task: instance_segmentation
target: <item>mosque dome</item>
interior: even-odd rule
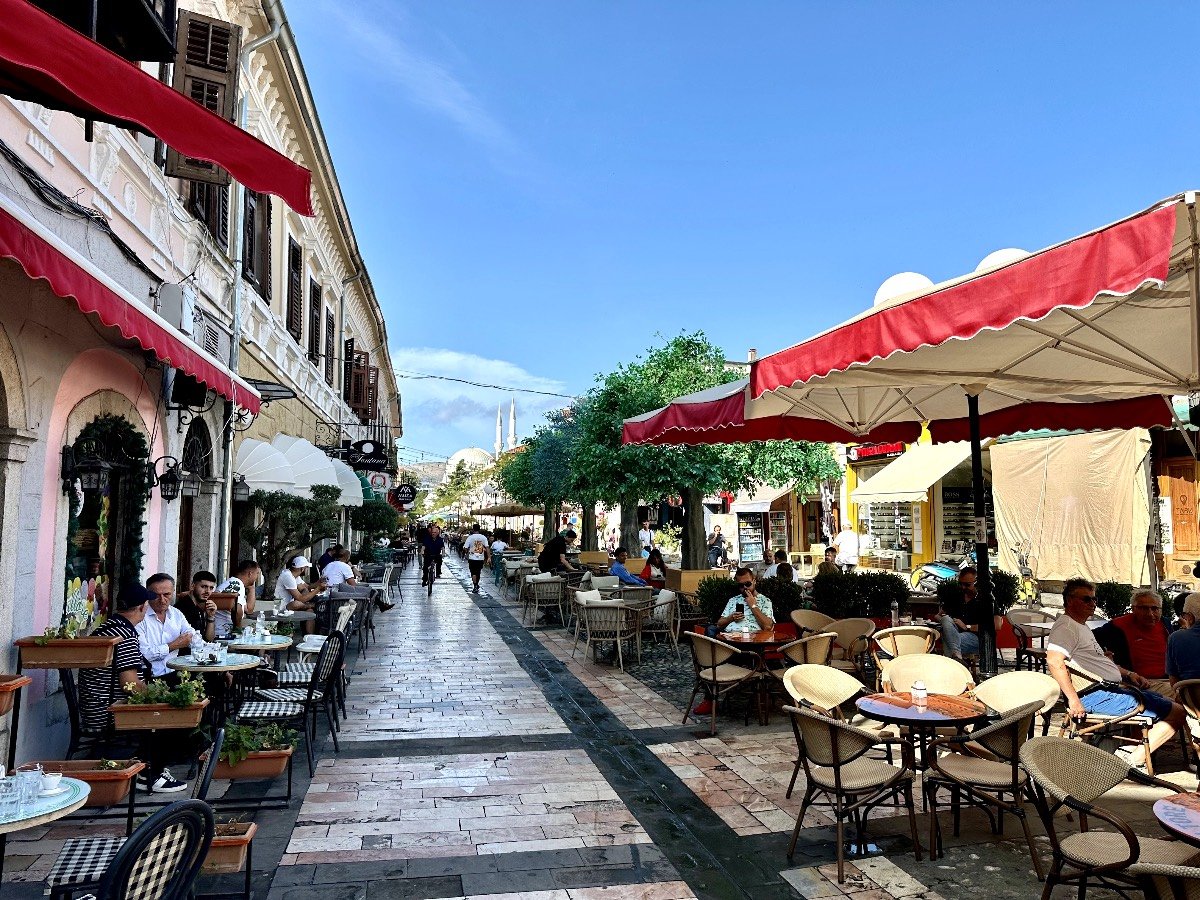
[[[475,469],[484,468],[493,464],[493,457],[481,448],[473,447],[459,450],[450,456],[446,464],[446,473],[443,480],[448,480],[451,473],[456,470],[460,462],[464,463],[468,469]]]

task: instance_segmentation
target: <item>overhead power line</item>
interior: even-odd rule
[[[440,380],[458,383],[470,386],[500,390],[506,392],[516,392],[563,398],[571,400],[576,400],[577,396],[554,392],[477,382],[449,376],[437,375],[400,370],[394,370],[394,374],[399,378],[414,380]]]

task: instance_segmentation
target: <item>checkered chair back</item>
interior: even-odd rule
[[[208,752],[208,756],[203,769],[196,781],[193,790],[192,799],[203,801],[207,799],[207,795],[216,768],[218,764],[225,734],[225,729],[221,728],[216,733]]]
[[[1019,756],[1021,763],[1040,789],[1058,801],[1066,801],[1069,797],[1083,804],[1090,804],[1128,777],[1132,766],[1120,758],[1093,745],[1065,738],[1050,736],[1039,736],[1021,745]]]
[[[101,900],[181,900],[189,895],[214,834],[214,820],[211,808],[200,800],[185,800],[170,805],[148,817],[122,845],[102,876],[96,896]]]
[[[346,637],[343,633],[335,631],[326,638],[318,655],[309,684],[310,703],[314,692],[326,690],[335,673],[339,671],[343,658]]]

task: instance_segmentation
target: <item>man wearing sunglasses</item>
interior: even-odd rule
[[[775,624],[772,604],[770,599],[757,593],[755,576],[750,569],[743,567],[736,570],[735,580],[740,592],[729,600],[721,616],[717,621],[718,628],[724,631],[758,631],[772,628]]]
[[[1118,716],[1136,707],[1136,699],[1127,693],[1101,688],[1087,692],[1081,699],[1073,684],[1067,666],[1068,661],[1091,675],[1115,684],[1126,683],[1138,688],[1145,707],[1144,716],[1156,720],[1148,735],[1149,753],[1172,738],[1185,719],[1184,707],[1148,689],[1149,681],[1135,672],[1121,666],[1106,655],[1087,623],[1096,606],[1095,585],[1085,579],[1076,578],[1066,581],[1063,590],[1065,613],[1056,620],[1047,637],[1047,664],[1049,672],[1056,680],[1068,704],[1068,714],[1074,718],[1083,718],[1089,711]],[[1144,749],[1139,746],[1124,756],[1132,765],[1145,766]]]

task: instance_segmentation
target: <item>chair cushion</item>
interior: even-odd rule
[[[712,668],[702,668],[699,675],[700,679],[708,683],[723,684],[729,684],[737,682],[749,676],[756,674],[753,670],[738,665],[725,663]]]
[[[585,591],[577,591],[575,595],[575,601],[582,605],[591,605],[601,601],[601,594],[599,590],[587,590]]]
[[[288,703],[304,703],[308,696],[308,687],[284,687],[282,688],[262,689],[255,692],[255,699]],[[324,693],[318,690],[313,692],[313,700],[321,700]]]
[[[1070,834],[1061,840],[1062,850],[1071,858],[1092,866],[1116,863],[1128,857],[1128,844],[1120,834],[1109,832],[1089,831]],[[1185,865],[1193,862],[1200,854],[1197,849],[1181,842],[1139,837],[1138,841],[1140,848],[1139,863],[1158,863],[1170,865]]]
[[[264,701],[250,701],[242,704],[238,711],[238,718],[257,719],[293,718],[303,715],[304,711],[303,705],[299,703]]]
[[[937,762],[938,767],[952,777],[971,784],[994,788],[1012,786],[1012,768],[1010,764],[957,753],[951,753],[940,757]],[[1018,767],[1018,784],[1024,784],[1027,779],[1025,771]],[[927,777],[936,777],[937,771],[931,771]]]
[[[46,884],[51,888],[98,883],[108,865],[116,855],[124,841],[125,837],[86,837],[69,839],[64,842],[61,850],[46,878]]]
[[[551,580],[557,578],[556,572],[548,572],[546,573],[539,573],[528,576],[528,580],[538,582]]]
[[[841,767],[842,788],[849,791],[863,791],[878,787],[892,780],[900,771],[897,767],[884,761],[863,756]],[[831,790],[836,787],[834,768],[812,767],[812,779],[818,786]]]

